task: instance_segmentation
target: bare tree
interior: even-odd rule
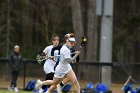
[[[95,11],[96,4],[96,0],[88,0],[88,2],[87,0],[88,4],[87,19],[87,40],[88,38],[87,47],[87,51],[86,60],[98,61],[96,60],[97,58],[97,19]]]
[[[75,32],[77,43],[76,48],[77,50],[80,45],[80,42],[82,38],[81,38],[83,35],[84,31],[83,30],[82,17],[81,8],[80,4],[80,0],[70,0],[71,4],[72,15],[72,19],[74,34]]]
[[[8,0],[7,3],[8,3],[7,16],[7,52],[5,53],[7,53],[6,57],[8,58],[9,54],[9,49],[10,37],[10,12],[11,6],[10,8],[11,4],[10,6],[10,0]]]

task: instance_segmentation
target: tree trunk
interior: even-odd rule
[[[32,42],[32,37],[33,39],[32,32],[32,22],[31,22],[25,17],[28,16],[29,16],[30,11],[28,9],[26,3],[27,5],[28,0],[26,0],[22,2],[22,10],[21,14],[22,12],[21,16],[22,14],[20,21],[21,19],[21,24],[22,38],[22,45],[23,43],[22,47],[25,49],[31,48],[33,43]]]
[[[86,60],[93,61],[97,61],[97,20],[95,19],[97,19],[95,11],[96,4],[96,0],[88,0],[88,6],[87,19],[88,23],[87,21],[87,40],[88,38],[87,47],[87,51]]]
[[[72,20],[74,33],[76,37],[76,42],[77,40],[76,47],[74,48],[78,49],[80,45],[80,43],[82,40],[83,33],[84,31],[83,30],[82,17],[81,11],[80,2],[79,0],[70,0],[71,4],[72,16]],[[84,59],[84,53],[82,53],[81,59]]]

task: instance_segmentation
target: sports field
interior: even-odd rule
[[[1,88],[3,89],[0,89],[0,93],[14,93],[16,92],[12,92],[7,90],[7,86],[9,85],[9,81],[0,81],[1,82],[0,87]],[[123,85],[124,84],[111,84],[110,88],[112,91],[112,93],[123,93],[121,89]],[[31,91],[32,92],[28,91],[23,91],[22,89],[23,85],[21,81],[23,80],[20,78],[18,80],[18,88],[20,88],[20,89],[19,93],[35,93]],[[85,88],[86,84],[91,81],[78,80],[81,82],[79,82],[81,87],[81,88]],[[133,85],[134,90],[138,85]],[[98,83],[93,83],[94,85],[95,88]],[[73,91],[74,88],[72,87],[71,91]],[[32,79],[29,79],[31,78],[27,79],[27,81]],[[70,92],[73,93],[75,92]],[[36,80],[35,78],[34,80]]]
[[[0,93],[14,93],[16,92],[12,92],[7,90],[0,90]],[[34,92],[26,91],[21,91],[23,90],[19,91],[19,93],[32,93]]]
[[[121,85],[119,84],[113,84],[111,87],[112,93],[123,93],[121,90]],[[6,90],[2,89],[4,90],[0,90],[0,93],[14,93],[16,92],[12,92],[5,89]],[[20,90],[19,93],[35,93],[31,91],[26,91]],[[73,93],[75,92],[70,92]]]
[[[112,91],[112,93],[123,93],[121,90],[121,88],[123,84],[112,84],[110,88]],[[4,89],[0,89],[0,93],[16,93],[14,92],[8,91],[6,87],[8,86],[8,82],[1,82],[0,86],[1,88],[4,87]],[[22,88],[22,83],[18,83],[18,85],[20,89],[19,93],[35,93],[31,91],[23,91]],[[81,88],[85,88],[85,85],[89,82],[85,81],[81,81],[79,82],[81,86]],[[94,87],[97,87],[95,86],[99,83],[94,83]],[[135,88],[137,85],[132,86]],[[73,86],[71,90],[72,91],[73,91]],[[70,92],[73,93],[74,93],[74,92]],[[18,82],[19,82],[19,81],[18,80]]]

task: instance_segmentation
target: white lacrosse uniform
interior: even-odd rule
[[[55,62],[52,60],[51,59],[47,59],[45,62],[44,66],[44,70],[46,74],[51,73],[51,72],[54,73],[54,67],[56,63],[57,62]],[[43,51],[46,55],[51,56],[51,51],[53,47],[53,45],[49,45],[51,46],[47,46]]]
[[[60,61],[56,68],[54,76],[58,78],[63,78],[72,68],[70,64],[68,62],[64,61],[64,59],[69,58],[71,58],[71,53],[69,48],[65,45],[64,44],[60,50]]]

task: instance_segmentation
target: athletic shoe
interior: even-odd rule
[[[14,87],[14,91],[17,92],[19,91],[17,87]]]
[[[13,91],[14,90],[12,86],[11,88],[9,85],[8,89],[9,91]]]
[[[35,89],[39,89],[42,85],[42,81],[38,79],[36,85],[35,84]]]
[[[40,87],[38,93],[43,93],[44,90],[41,88]]]
[[[60,84],[58,84],[57,87],[57,91],[58,93],[62,93]]]

